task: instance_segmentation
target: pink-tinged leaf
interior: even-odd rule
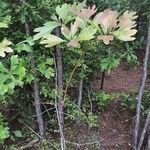
[[[67,45],[68,47],[79,48],[80,46],[79,42],[75,39],[72,39]]]
[[[78,19],[76,19],[74,23],[71,23],[71,25],[70,29],[64,25],[62,25],[61,30],[62,34],[66,37],[64,38],[70,39],[74,37],[78,30],[80,23]]]
[[[105,43],[104,44],[108,45],[110,42],[111,41],[113,41],[114,37],[111,35],[101,35],[97,37],[99,41],[100,40],[101,40]]]
[[[136,12],[132,12],[126,11],[119,17],[118,21],[119,21],[118,27],[121,29],[126,28],[132,28],[136,26],[137,25],[135,21],[134,21],[138,16],[137,17]]]
[[[117,26],[117,21],[118,15],[119,15],[117,11],[112,11],[108,9],[104,10],[104,11],[99,13],[95,16],[94,21],[95,22],[98,24],[100,24],[102,29],[105,34],[107,33]]]
[[[135,40],[135,37],[133,37],[137,32],[137,30],[128,28],[124,28],[126,29],[118,29],[118,30],[113,32],[113,35],[117,38],[123,41],[131,41]]]
[[[95,5],[91,6],[93,7],[83,8],[82,9],[75,12],[74,11],[75,15],[76,15],[85,20],[90,19],[92,15],[93,16],[96,12],[97,10]]]
[[[69,5],[69,10],[72,15],[76,15],[76,12],[80,11],[82,9],[88,7],[86,5],[86,1],[81,2],[83,3],[76,3],[76,2],[72,4],[74,5]]]
[[[61,30],[62,35],[63,34],[65,38],[69,39],[70,37],[70,32],[68,28],[69,27],[67,27],[64,25],[62,25]]]

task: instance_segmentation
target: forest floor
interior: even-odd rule
[[[121,104],[122,100],[120,99],[115,99],[110,102],[106,107],[104,111],[100,112],[99,111],[98,118],[98,127],[97,127],[90,129],[85,125],[81,125],[80,127],[74,126],[73,131],[71,127],[71,130],[72,136],[68,137],[69,139],[73,139],[70,137],[76,137],[74,141],[78,143],[88,143],[85,145],[80,145],[69,149],[82,150],[131,150],[133,131],[132,133],[133,127],[134,113],[128,110],[122,108],[124,107]],[[119,93],[124,92],[128,94],[128,93],[132,93],[132,90],[136,90],[138,87],[140,83],[142,71],[141,68],[133,69],[127,69],[125,64],[121,63],[119,67],[113,71],[110,75],[106,75],[105,78],[104,87],[104,91],[109,92],[115,92]],[[100,90],[100,85],[99,80],[94,80],[92,84],[96,91]],[[93,141],[99,143],[95,144],[94,145]]]
[[[72,123],[65,129],[65,134],[66,140],[74,142],[75,143],[68,143],[67,146],[67,150],[131,150],[132,138],[132,131],[133,127],[134,113],[126,109],[123,109],[123,106],[121,105],[122,101],[119,97],[115,99],[110,101],[110,103],[105,107],[103,111],[100,111],[96,110],[96,114],[98,117],[97,127],[91,128],[89,128],[86,124],[82,124]],[[112,93],[119,93],[124,92],[128,94],[132,93],[132,90],[136,90],[139,85],[141,78],[142,71],[140,67],[136,69],[128,69],[125,63],[121,63],[119,67],[111,72],[111,74],[106,74],[105,77],[104,87],[104,91]],[[91,85],[92,86],[94,91],[100,91],[100,73],[96,73],[96,77],[92,79],[94,80],[93,81]],[[31,150],[38,149],[36,144],[35,148],[29,148],[29,150]],[[78,146],[77,143],[81,143]]]

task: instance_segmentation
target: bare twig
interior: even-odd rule
[[[145,137],[146,132],[150,121],[150,110],[146,119],[144,127],[141,135],[140,140],[138,144],[137,150],[141,150],[141,147],[143,143],[143,141]]]
[[[70,75],[68,82],[65,88],[64,95],[64,99],[63,97],[64,101],[65,101],[65,100],[69,86],[75,72],[78,67],[79,67],[80,63],[80,62],[82,55],[81,55],[76,64]]]
[[[39,91],[39,85],[38,80],[36,76],[36,71],[35,62],[32,52],[29,52],[29,58],[31,62],[32,72],[33,76],[35,77],[33,85],[34,95],[34,100],[36,109],[37,119],[39,130],[41,136],[44,136],[44,126],[41,110],[41,101]],[[30,29],[28,21],[25,19],[25,24],[24,22],[25,28],[25,30],[28,37],[30,34]],[[27,0],[20,0],[25,6],[26,1]]]
[[[54,107],[50,108],[45,110],[46,111],[41,112],[41,114],[43,114],[56,108]],[[32,115],[34,116],[30,116],[29,118],[37,117],[37,115]]]
[[[81,108],[82,99],[83,87],[83,79],[80,79],[79,86],[79,90],[78,103],[78,107]]]
[[[139,91],[138,95],[136,99],[137,100],[136,113],[135,125],[134,134],[134,140],[133,149],[136,150],[137,150],[137,145],[138,137],[139,129],[140,119],[141,107],[141,103],[143,94],[146,81],[147,77],[147,68],[149,55],[150,43],[150,23],[148,29],[147,42],[146,51],[144,60],[143,69],[143,74],[142,81]]]
[[[40,140],[39,139],[35,139],[31,141],[25,145],[20,147],[21,148],[16,149],[18,150],[21,150],[33,147],[35,143],[36,143]]]
[[[42,140],[49,144],[54,148],[57,150],[59,150],[57,147],[50,142],[45,139],[37,133],[29,126],[23,122],[21,120],[20,123],[21,123],[27,127],[29,129],[38,137]]]

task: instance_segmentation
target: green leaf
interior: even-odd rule
[[[28,44],[22,43],[20,43],[16,45],[16,48],[18,52],[26,51],[27,52],[31,52],[32,51],[32,47]]]
[[[1,63],[3,62],[0,62],[0,72],[3,72],[8,73],[8,69],[4,67],[5,66]]]
[[[4,84],[0,84],[0,95],[4,95],[8,90],[8,86]]]
[[[15,55],[11,56],[11,70],[13,70],[15,66],[16,65],[17,65],[19,60],[18,59],[18,55]]]
[[[49,21],[51,22],[46,22],[43,27],[36,28],[34,31],[35,32],[40,32],[35,35],[34,36],[34,40],[37,40],[44,37],[46,35],[52,32],[54,28],[58,27],[59,25],[60,27],[60,23],[53,21]]]
[[[69,10],[69,5],[65,3],[66,4],[61,5],[63,6],[58,6],[56,7],[56,11],[59,16],[62,20],[65,20],[67,18]]]
[[[136,29],[124,28],[123,29],[119,29],[113,32],[113,35],[118,39],[124,41],[132,41],[136,39],[137,38],[133,37],[136,33],[138,31]]]
[[[46,46],[44,47],[52,47],[63,42],[66,42],[64,40],[54,35],[50,34],[45,36],[44,37],[41,41],[40,44],[45,44]]]
[[[46,67],[45,63],[42,63],[38,65],[38,69],[43,75],[46,69]]]
[[[0,28],[8,28],[8,25],[6,23],[0,22]]]
[[[30,83],[34,80],[34,76],[31,74],[29,74],[26,78],[26,82],[29,83]]]
[[[23,137],[22,132],[19,130],[15,130],[17,131],[14,131],[15,136],[19,138]]]
[[[90,26],[87,27],[82,29],[82,30],[79,34],[77,39],[80,41],[87,41],[92,39],[96,36],[93,35],[96,33],[96,29],[95,29]]]
[[[4,127],[3,123],[1,126],[0,124],[0,143],[2,143],[4,139],[8,138],[10,136],[9,131],[9,127]]]
[[[50,79],[50,77],[54,77],[55,73],[54,74],[54,69],[52,68],[48,68],[47,71],[46,69],[44,74],[46,78]]]
[[[54,59],[53,58],[49,58],[46,60],[46,64],[50,65],[54,65]]]

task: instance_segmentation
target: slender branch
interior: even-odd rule
[[[33,145],[35,145],[39,140],[40,139],[35,139],[31,141],[25,145],[20,147],[21,148],[19,148],[16,150],[21,150],[33,147]]]
[[[51,107],[53,108],[46,109],[45,111],[41,112],[41,114],[43,114],[51,110],[55,109],[55,107]],[[37,115],[32,115],[34,116],[30,116],[29,118],[37,117]]]
[[[77,68],[79,67],[80,63],[79,63],[81,59],[81,56],[83,55],[81,55],[76,64],[70,75],[69,79],[64,92],[64,99],[63,97],[64,101],[65,101],[65,100],[69,86],[73,76]]]
[[[49,144],[54,148],[57,150],[59,150],[55,145],[45,139],[37,133],[29,126],[23,122],[21,120],[20,123],[21,123],[27,127],[29,129],[38,137],[44,141]]]
[[[143,143],[143,141],[145,137],[146,132],[150,121],[150,110],[146,119],[144,127],[141,135],[140,140],[138,144],[137,150],[141,150],[141,147]]]
[[[136,99],[137,100],[136,113],[135,127],[134,130],[134,140],[133,149],[136,150],[137,150],[137,145],[138,137],[139,129],[140,119],[141,107],[141,103],[143,94],[146,81],[147,77],[147,72],[148,60],[149,56],[150,42],[150,23],[148,29],[147,42],[146,51],[144,60],[143,69],[143,74],[142,81],[139,91],[138,95]]]
[[[78,107],[81,108],[82,99],[83,87],[83,79],[80,79],[79,86],[79,90],[78,103]]]
[[[40,107],[41,103],[40,95],[39,92],[40,94],[39,89],[39,85],[38,80],[36,76],[36,72],[35,61],[33,55],[33,54],[31,51],[29,54],[29,58],[31,63],[32,71],[33,76],[35,77],[33,85],[34,96],[34,100],[36,109],[37,119],[39,130],[41,136],[44,136],[44,126],[41,110],[41,105]],[[30,34],[30,29],[28,21],[25,19],[25,24],[24,22],[25,28],[25,30],[28,37]],[[20,0],[25,6],[26,1],[27,0]]]

